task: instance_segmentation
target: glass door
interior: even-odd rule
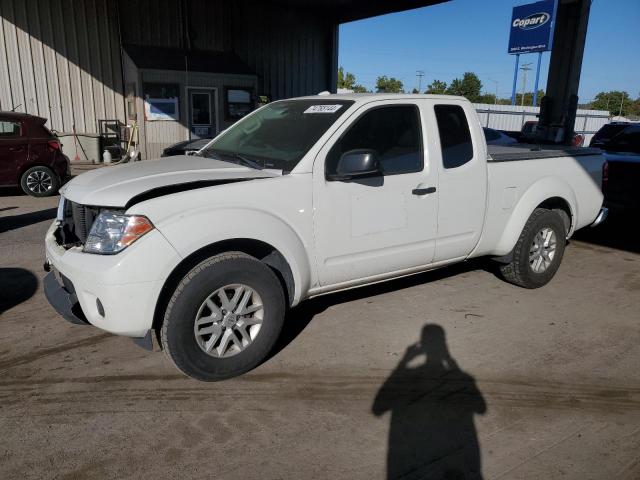
[[[200,89],[194,88],[188,90],[189,94],[189,119],[190,139],[209,139],[214,137],[216,133],[215,93],[215,89]]]

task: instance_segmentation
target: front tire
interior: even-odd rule
[[[545,209],[537,208],[530,216],[514,248],[512,262],[500,266],[501,274],[506,281],[522,287],[532,289],[544,286],[553,278],[559,267],[563,256],[566,242],[566,232],[564,220],[557,212]]]
[[[216,381],[238,376],[256,367],[268,356],[282,329],[285,312],[285,296],[279,280],[270,268],[255,258],[240,252],[232,252],[214,256],[194,267],[179,283],[167,307],[161,331],[161,341],[165,352],[177,368],[190,377],[204,381]]]
[[[34,197],[48,197],[57,193],[61,183],[59,178],[50,168],[43,166],[36,166],[30,168],[24,172],[21,178],[21,189],[27,194]]]

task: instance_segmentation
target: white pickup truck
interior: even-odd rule
[[[597,149],[546,150],[530,146],[504,147],[489,153],[478,117],[471,103],[460,97],[420,95],[328,95],[277,101],[257,110],[218,136],[196,154],[99,169],[79,176],[62,188],[57,218],[46,234],[45,291],[49,301],[64,318],[75,323],[89,323],[113,333],[133,337],[148,347],[155,337],[180,371],[199,380],[217,380],[239,375],[257,366],[268,355],[281,331],[286,310],[311,297],[415,273],[480,256],[496,258],[507,281],[526,288],[540,288],[552,279],[561,262],[567,238],[576,230],[603,220],[601,185],[603,158]]]

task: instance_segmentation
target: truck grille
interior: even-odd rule
[[[71,245],[84,244],[87,238],[94,220],[99,212],[98,208],[83,205],[64,199],[63,218],[59,230],[58,243],[62,245]]]

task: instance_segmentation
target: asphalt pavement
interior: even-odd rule
[[[500,281],[486,262],[475,261],[387,283],[311,300],[290,313],[283,338],[272,358],[246,376],[219,383],[201,383],[184,377],[158,352],[143,351],[129,339],[113,336],[91,327],[69,325],[50,308],[42,292],[43,235],[55,215],[57,198],[34,199],[10,190],[0,194],[0,478],[86,479],[91,478],[319,479],[452,478],[515,479],[597,479],[636,480],[640,478],[640,239],[622,218],[601,229],[580,234],[566,249],[564,261],[555,279],[543,289],[525,290]]]

